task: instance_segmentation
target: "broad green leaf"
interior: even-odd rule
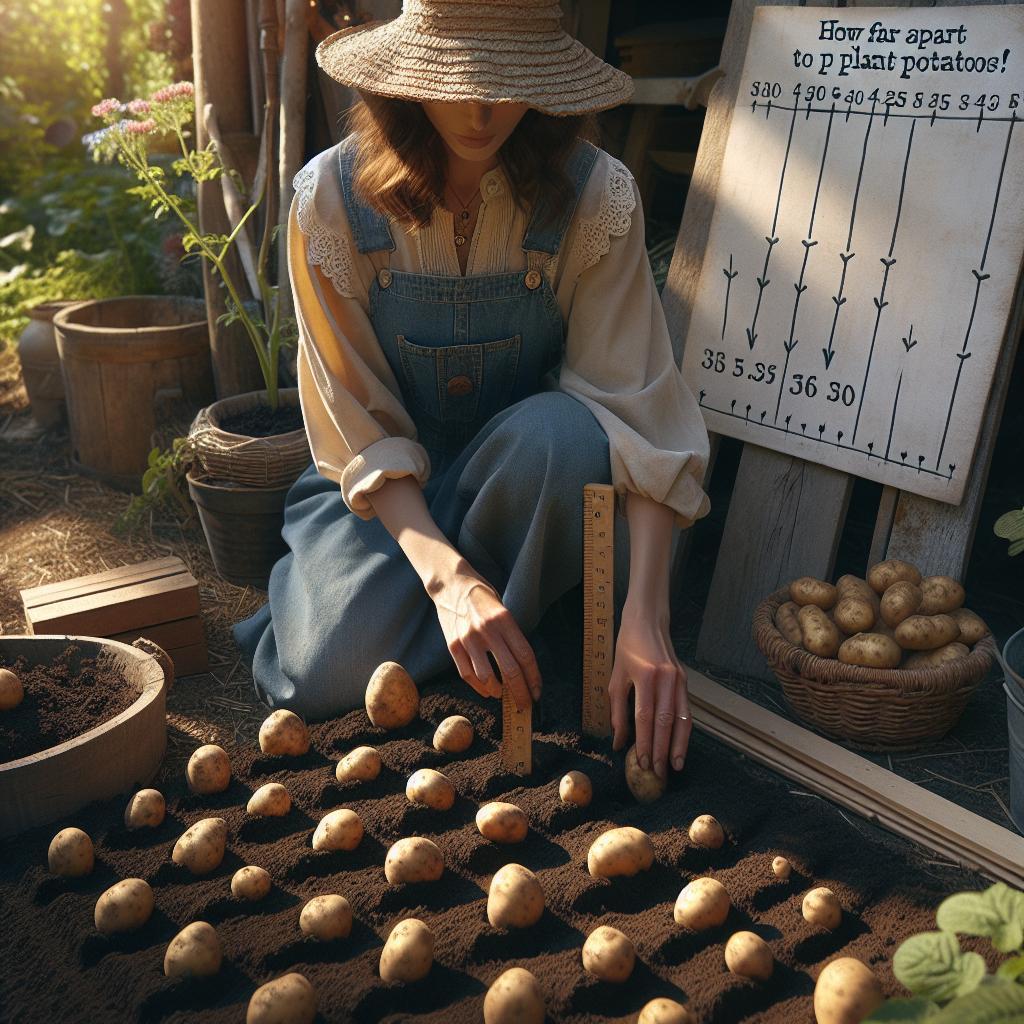
[[[937,924],[942,931],[989,937],[996,949],[1004,953],[1019,950],[1024,943],[1024,894],[1000,882],[982,892],[954,894],[940,904],[936,914]]]
[[[1005,513],[998,518],[994,525],[994,531],[997,536],[1006,539],[1015,539],[1024,535],[1024,508]]]
[[[1024,954],[1010,959],[1001,964],[996,973],[997,977],[1010,981],[1015,981],[1024,975]]]
[[[932,1018],[930,1024],[1024,1024],[1024,986],[1003,982],[980,986],[973,992],[950,1003],[937,1015]]]
[[[945,1002],[974,990],[986,973],[986,964],[978,953],[962,953],[956,935],[949,932],[941,931],[916,935],[904,941],[893,956],[893,971],[898,980],[914,995]]]
[[[150,451],[147,458],[147,465],[150,467],[157,466],[161,451],[159,447],[153,447]]]
[[[918,1022],[931,1021],[939,1011],[939,1006],[930,1000],[916,997],[909,999],[891,999],[865,1020],[864,1024],[881,1024],[891,1022],[901,1022],[901,1024],[918,1024]]]

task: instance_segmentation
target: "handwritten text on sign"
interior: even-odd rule
[[[684,376],[699,398],[709,429],[951,503],[961,500],[1024,252],[1024,16],[1024,7],[1010,5],[933,8],[756,8],[684,357]]]

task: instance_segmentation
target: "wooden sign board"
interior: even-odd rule
[[[979,5],[933,8],[756,6],[726,147],[711,226],[685,345],[683,373],[698,399],[710,430],[955,505],[963,496],[1024,252],[1024,108],[1024,6]]]

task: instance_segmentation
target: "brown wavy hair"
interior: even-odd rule
[[[379,211],[422,228],[429,223],[434,207],[443,203],[447,159],[444,142],[419,103],[357,90],[359,98],[345,113],[345,133],[358,132],[360,143],[353,174],[353,187],[361,200]],[[573,185],[564,169],[564,162],[578,137],[599,146],[601,133],[598,115],[552,116],[530,107],[498,151],[497,159],[509,182],[515,204],[525,212],[543,195],[551,196],[551,214],[573,200]]]

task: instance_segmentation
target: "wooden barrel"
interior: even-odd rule
[[[79,645],[85,656],[112,660],[123,672],[125,680],[138,692],[138,697],[124,712],[80,735],[43,751],[0,764],[0,837],[16,834],[26,829],[66,817],[92,801],[109,798],[150,781],[156,773],[166,750],[166,693],[173,680],[173,666],[161,647],[142,637],[132,645],[105,639],[70,635],[0,636],[0,654],[10,662],[23,655],[32,666],[51,663],[71,641]]]
[[[54,316],[62,309],[81,301],[80,299],[44,302],[27,310],[30,320],[18,339],[18,355],[33,417],[40,426],[47,428],[59,425],[65,416],[65,395],[53,322]]]
[[[137,490],[152,444],[152,434],[174,402],[182,403],[192,413],[215,399],[205,304],[202,300],[176,296],[129,296],[83,302],[62,310],[53,318],[68,409],[73,465],[77,469],[119,487]]]

